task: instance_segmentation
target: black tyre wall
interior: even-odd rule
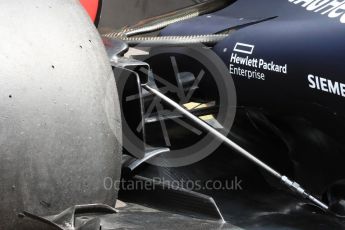
[[[99,203],[114,205],[116,200],[116,191],[106,189],[103,182],[105,178],[119,179],[121,150],[121,118],[115,80],[102,43],[96,29],[77,0],[17,0],[15,1],[0,1],[0,145],[0,229],[15,229],[18,214],[24,210],[39,215],[52,215],[76,204]]]

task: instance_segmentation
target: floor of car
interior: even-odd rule
[[[139,205],[131,203],[130,199],[125,202],[129,202],[127,206],[121,209],[119,214],[109,218],[109,222],[115,223],[117,229],[180,229],[229,229],[262,230],[260,229],[271,230],[326,230],[324,229],[340,230],[345,229],[345,221],[328,214],[316,207],[303,202],[289,194],[281,192],[277,192],[255,193],[257,194],[243,192],[239,193],[220,192],[212,195],[217,204],[226,222],[224,225],[219,221],[213,221],[206,218],[194,216],[188,218],[188,214],[176,212],[176,208],[173,212],[167,207],[162,209],[159,205],[147,203]]]
[[[118,208],[119,212],[117,214],[101,217],[102,221],[102,230],[129,229],[187,229],[189,230],[218,229],[241,230],[241,228],[235,226],[230,223],[223,223],[220,221],[215,221],[195,218],[182,215],[178,214],[147,207],[136,204],[130,203],[126,203],[124,207]]]

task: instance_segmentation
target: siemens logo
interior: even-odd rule
[[[345,97],[345,84],[328,79],[312,75],[313,74],[309,74],[308,77],[309,87],[313,89],[315,89],[329,93],[340,96]]]
[[[339,19],[341,23],[345,23],[345,0],[287,0],[297,5],[298,4],[299,4],[307,10],[319,13],[322,15],[326,15],[330,18],[337,18]]]

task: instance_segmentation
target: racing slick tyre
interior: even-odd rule
[[[104,184],[105,179],[119,180],[120,174],[122,136],[120,109],[114,76],[99,34],[85,11],[76,0],[17,0],[15,1],[0,1],[1,29],[0,44],[0,204],[0,229],[18,229],[21,213],[25,211],[41,216],[46,216],[58,213],[71,206],[79,204],[101,203],[114,206],[117,195],[115,190],[107,188]]]

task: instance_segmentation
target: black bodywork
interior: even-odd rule
[[[309,190],[322,197],[328,187],[344,178],[345,172],[342,166],[345,161],[344,148],[344,109],[343,105],[344,97],[343,35],[342,9],[337,10],[338,17],[329,17],[329,13],[335,9],[335,5],[320,4],[315,1],[308,9],[306,1],[263,0],[263,1],[239,0],[219,11],[173,24],[159,32],[161,36],[183,36],[204,35],[230,31],[229,37],[214,45],[212,49],[221,58],[228,68],[236,87],[237,99],[237,114],[229,136],[232,140],[249,150],[256,156],[303,184]],[[285,196],[279,184],[264,172],[232,153],[223,146],[218,149],[215,153],[204,160],[191,166],[180,168],[163,168],[151,166],[145,167],[138,173],[148,178],[160,177],[175,180],[201,179],[203,180],[220,178],[225,181],[239,175],[245,182],[245,192],[205,192],[214,198],[226,220],[249,229],[326,229],[343,229],[341,221],[329,217],[312,206],[298,202],[289,195]],[[141,203],[150,204],[137,193],[122,192],[123,196]],[[161,63],[150,63],[153,69],[159,70],[167,67]],[[167,201],[164,208],[175,209]],[[166,201],[172,199],[165,196]]]

